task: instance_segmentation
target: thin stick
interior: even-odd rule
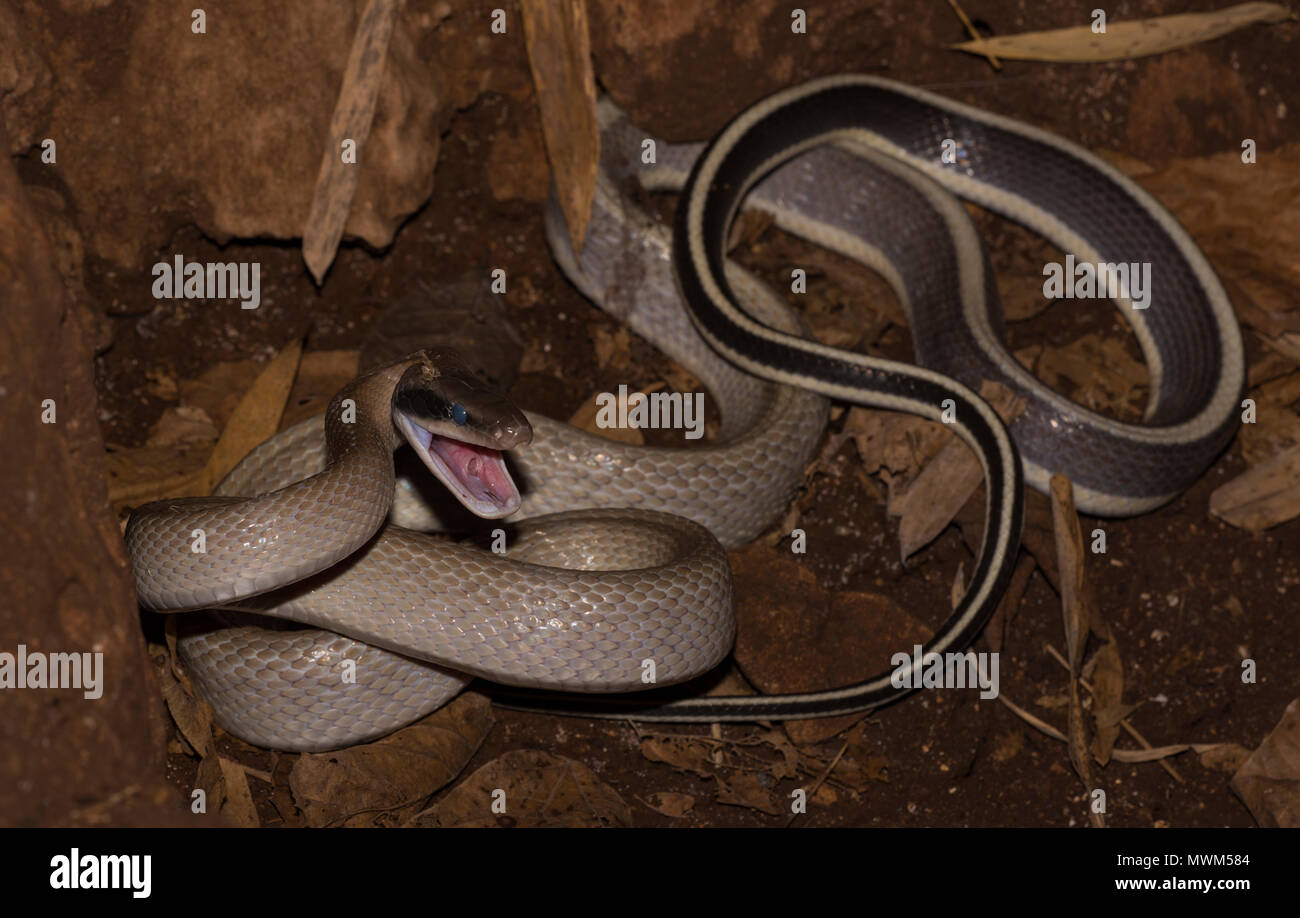
[[[956,0],[947,0],[950,6],[962,21],[966,29],[974,41],[980,45],[984,44],[984,38],[975,28]],[[987,58],[996,71],[1001,69],[1001,64],[993,52],[981,48],[979,52]]]
[[[1121,727],[1136,741],[1146,749],[1154,748],[1131,724],[1128,719],[1124,718],[1119,722]],[[1180,774],[1164,759],[1158,761],[1170,775],[1179,783],[1185,783]],[[1068,664],[1064,658],[1051,644],[1046,644],[1046,649],[1060,664],[1068,670]],[[1080,675],[1079,682],[1088,691],[1090,695],[1095,697],[1095,692],[1087,679]]]

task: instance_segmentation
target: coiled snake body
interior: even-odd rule
[[[839,76],[786,90],[740,115],[706,150],[660,144],[657,164],[640,164],[643,136],[606,102],[601,107],[603,154],[591,225],[580,259],[571,253],[557,208],[548,210],[547,229],[558,262],[584,292],[695,372],[718,401],[724,423],[719,445],[689,451],[627,447],[532,416],[533,442],[510,453],[525,484],[519,510],[489,450],[526,436],[517,422],[512,433],[456,445],[467,402],[417,395],[413,415],[382,403],[411,374],[437,372],[441,355],[421,355],[353,383],[321,420],[300,423],[250,454],[210,499],[149,505],[133,515],[127,537],[143,605],[170,610],[236,602],[284,586],[263,612],[329,630],[280,631],[250,624],[202,628],[181,642],[186,663],[226,729],[254,743],[288,749],[326,749],[380,735],[439,706],[473,674],[519,686],[611,693],[644,687],[648,663],[659,686],[688,679],[724,657],[733,631],[725,556],[708,531],[729,546],[751,540],[785,508],[825,423],[827,396],[939,418],[945,399],[957,408],[954,431],[974,448],[985,468],[990,516],[980,560],[965,598],[928,646],[942,652],[970,641],[990,614],[1013,561],[1021,511],[1022,462],[1002,423],[969,389],[985,378],[999,379],[1031,401],[1015,431],[1030,483],[1041,488],[1052,470],[1072,475],[1083,510],[1121,515],[1150,509],[1186,488],[1230,439],[1244,375],[1239,330],[1213,272],[1174,219],[1140,189],[1084,150],[1029,126],[881,79]],[[939,185],[1028,224],[1085,261],[1149,261],[1157,287],[1149,310],[1128,313],[1147,358],[1153,386],[1147,426],[1125,425],[1083,410],[1035,381],[1002,349],[995,287],[967,217]],[[727,229],[751,185],[750,203],[771,211],[782,225],[882,270],[908,310],[920,361],[947,375],[827,349],[801,339],[799,322],[768,289],[722,258]],[[515,519],[567,509],[512,539],[506,556],[435,540],[383,524],[393,486],[394,422],[417,449],[442,455],[443,477],[476,511]],[[900,696],[886,675],[842,689],[792,696],[602,703],[593,695],[558,697],[563,712],[667,720],[728,720],[820,716],[870,708]],[[618,190],[629,174],[654,188],[685,187],[674,240]],[[399,487],[391,518],[409,525],[429,523],[428,512]],[[336,418],[346,397],[368,405],[367,420],[344,430]],[[205,533],[206,554],[191,552],[194,531]],[[689,312],[672,281],[675,264]],[[631,507],[633,514],[583,508]]]

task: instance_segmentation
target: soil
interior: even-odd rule
[[[182,232],[157,254],[184,253],[188,259],[261,262],[264,294],[260,309],[180,300],[113,311],[113,346],[96,360],[101,417],[108,443],[138,445],[167,404],[147,390],[151,372],[189,380],[217,362],[264,357],[304,333],[308,349],[355,348],[382,307],[418,283],[504,265],[512,279],[508,302],[524,340],[547,343],[546,370],[522,374],[511,391],[523,408],[567,418],[592,392],[662,380],[669,363],[643,342],[633,342],[631,370],[610,379],[591,360],[594,336],[618,327],[567,283],[549,256],[536,203],[493,199],[482,149],[504,125],[536,125],[531,101],[489,94],[454,118],[440,154],[433,197],[384,252],[345,245],[321,290],[310,283],[295,245],[215,244],[193,231]],[[1235,443],[1196,486],[1168,506],[1137,519],[1082,523],[1107,532],[1108,553],[1088,570],[1099,610],[1116,635],[1125,666],[1126,701],[1140,703],[1129,720],[1153,744],[1233,741],[1253,748],[1270,732],[1295,694],[1300,658],[1298,519],[1254,537],[1208,517],[1209,493],[1245,468]],[[834,46],[844,50],[798,63],[786,83],[830,71],[872,71],[935,88],[964,101],[1035,123],[1092,147],[1116,149],[1155,164],[1166,155],[1193,156],[1239,148],[1237,125],[1205,116],[1225,98],[1212,94],[1182,112],[1199,127],[1185,144],[1169,149],[1166,112],[1138,102],[1139,93],[1155,93],[1203,59],[1226,65],[1264,114],[1289,92],[1289,112],[1256,131],[1282,142],[1300,139],[1293,88],[1300,80],[1300,54],[1281,58],[1274,27],[1256,26],[1185,52],[1145,61],[1074,65],[1005,62],[996,74],[982,61],[940,49],[964,38],[959,24],[941,3],[913,30],[906,3],[889,0],[842,24]],[[804,752],[828,761],[848,743],[857,759],[878,762],[879,779],[839,793],[833,805],[814,805],[797,823],[811,826],[1086,825],[1086,798],[1062,744],[1035,731],[1002,705],[964,692],[926,692],[871,715],[861,724]],[[799,558],[826,589],[883,592],[905,610],[946,610],[952,578],[973,559],[955,526],[903,567],[881,499],[855,474],[852,445],[810,484],[800,524],[814,549]],[[717,782],[646,758],[631,726],[497,710],[495,727],[464,773],[514,749],[542,749],[585,763],[628,802],[637,825],[752,826],[785,824],[789,818],[716,801]],[[1250,826],[1253,817],[1229,788],[1226,773],[1203,766],[1191,754],[1172,759],[1181,782],[1158,765],[1111,762],[1101,773],[1114,825]],[[1002,693],[1060,726],[1066,675],[1044,646],[1063,647],[1060,600],[1039,572],[1034,574],[1002,651]],[[1087,331],[1128,338],[1111,311],[1064,302],[1011,329],[1013,343],[1070,341]],[[692,72],[678,71],[653,105],[690,96],[693,124],[719,125],[753,97],[698,93]],[[978,6],[979,22],[996,34],[1061,25],[1054,3],[1027,11],[1011,0],[988,0]],[[139,280],[91,263],[86,279],[93,303],[144,304]],[[780,277],[803,246],[770,230],[744,259],[768,276]],[[999,277],[1012,266],[1019,237],[991,219],[983,221]],[[281,759],[223,736],[221,752],[253,768],[282,773]],[[885,356],[908,357],[907,329],[889,324],[871,345]],[[256,799],[264,825],[298,821],[255,781]],[[665,792],[691,795],[695,804],[684,816],[664,816],[646,802]],[[724,71],[735,49],[713,32],[696,51]],[[195,760],[174,753],[168,777],[188,797]],[[1185,10],[1151,2],[1119,4],[1111,19]],[[1260,665],[1257,684],[1241,684],[1240,664],[1248,656]],[[723,725],[714,737],[742,739],[764,728]],[[644,124],[653,132],[675,136],[682,121]],[[708,727],[672,727],[667,732],[708,734]],[[774,782],[779,797],[797,784]],[[1260,347],[1250,335],[1250,360]]]

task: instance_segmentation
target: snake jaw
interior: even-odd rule
[[[521,496],[510,474],[500,450],[431,431],[409,419],[403,418],[402,425],[407,438],[425,464],[467,509],[481,517],[491,519],[503,518],[515,512],[520,506]]]

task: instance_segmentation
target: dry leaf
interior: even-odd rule
[[[255,828],[260,826],[260,822],[247,781],[247,776],[244,769],[239,763],[217,756],[225,787],[225,800],[219,812],[240,827]]]
[[[207,756],[211,748],[214,713],[210,704],[191,695],[172,674],[169,668],[159,669],[158,674],[167,708],[185,740],[194,751],[201,756]]]
[[[1107,626],[1107,642],[1101,647],[1093,658],[1094,664],[1091,680],[1093,689],[1095,730],[1093,745],[1093,753],[1098,763],[1104,767],[1109,762],[1114,744],[1120,733],[1120,723],[1136,706],[1125,706],[1122,701],[1124,684],[1123,665],[1115,638]]]
[[[640,745],[641,754],[651,761],[665,763],[678,770],[693,773],[702,777],[709,777],[715,774],[716,768],[713,756],[713,746],[700,739],[686,735],[677,736],[646,736],[641,738]]]
[[[644,802],[652,810],[670,818],[679,818],[694,809],[695,799],[692,795],[669,792],[651,794]]]
[[[302,356],[296,377],[288,396],[279,426],[283,430],[302,420],[324,412],[335,394],[357,375],[359,355],[357,350],[326,350],[306,353]]]
[[[251,359],[221,362],[209,366],[195,379],[178,381],[180,404],[200,409],[210,417],[218,430],[224,428],[239,401],[250,379],[255,379],[263,364]]]
[[[640,428],[630,426],[624,427],[615,426],[603,427],[597,423],[597,417],[601,410],[598,400],[607,393],[595,393],[573,413],[568,422],[570,425],[614,441],[639,445],[645,442]],[[647,395],[665,388],[665,383],[658,382],[636,392],[628,392],[628,399],[637,394]]]
[[[429,827],[592,827],[632,825],[631,812],[620,796],[582,763],[540,751],[518,750],[507,753],[483,766],[459,784],[435,805],[416,819],[413,824]]]
[[[592,328],[592,340],[598,367],[618,371],[624,370],[629,366],[631,337],[629,328],[625,325],[621,325],[613,332],[601,327]]]
[[[293,767],[289,780],[296,803],[309,825],[376,825],[384,816],[426,799],[458,774],[483,742],[493,722],[488,699],[471,691],[420,721],[378,741],[333,752],[303,755]]]
[[[1091,332],[1061,347],[1036,345],[1017,351],[1014,356],[1044,384],[1094,411],[1112,416],[1122,421],[1137,423],[1143,419],[1148,389],[1148,371],[1144,364],[1130,355],[1124,340]]]
[[[183,405],[167,409],[155,424],[144,446],[135,448],[109,446],[105,456],[110,500],[116,509],[165,498],[192,495],[218,436],[216,427],[201,409]]]
[[[1271,3],[1245,3],[1225,9],[1201,13],[1181,14],[1131,21],[1108,22],[1104,34],[1094,33],[1090,25],[993,37],[951,45],[949,48],[983,56],[992,54],[1005,59],[1068,62],[1089,62],[1122,60],[1158,54],[1216,38],[1247,25],[1262,22],[1273,23],[1285,21],[1291,15],[1285,7]]]
[[[718,789],[716,799],[719,804],[745,807],[770,815],[786,815],[789,811],[789,807],[782,804],[775,795],[772,788],[764,785],[758,775],[750,773],[738,773],[727,777],[717,776]]]
[[[1300,699],[1295,699],[1287,706],[1279,723],[1233,776],[1231,786],[1251,811],[1259,825],[1267,827],[1300,827]]]
[[[215,447],[196,486],[200,495],[207,495],[249,452],[276,433],[301,358],[302,342],[297,340],[284,347],[266,366],[240,400]]]
[[[953,520],[983,481],[982,467],[975,455],[966,444],[945,430],[948,440],[932,459],[926,463],[903,493],[891,496],[887,512],[900,517],[899,531],[900,555],[904,561],[939,535]],[[1023,412],[1026,402],[999,383],[985,382],[979,394],[1007,423],[1011,422]]]
[[[1006,763],[1015,758],[1023,750],[1025,740],[1023,732],[1019,730],[1012,730],[999,735],[992,753],[993,759],[1000,763]]]
[[[1052,512],[1061,589],[1062,609],[1070,674],[1068,688],[1070,698],[1067,733],[1070,760],[1088,795],[1096,788],[1088,753],[1087,729],[1083,716],[1079,687],[1080,668],[1086,640],[1090,630],[1088,601],[1085,594],[1083,573],[1084,553],[1082,537],[1070,480],[1058,473],[1050,478]],[[1089,817],[1095,827],[1105,826],[1105,816],[1089,808]]]
[[[856,790],[862,791],[872,782],[889,783],[887,772],[890,764],[886,757],[875,755],[867,755],[865,761],[859,762],[856,758],[845,756],[836,765],[832,772],[834,779]]]
[[[1226,484],[1220,486],[1211,494],[1209,508],[1210,514],[1234,526],[1253,532],[1259,532],[1294,518],[1300,514],[1300,445],[1290,448],[1255,466]]]

